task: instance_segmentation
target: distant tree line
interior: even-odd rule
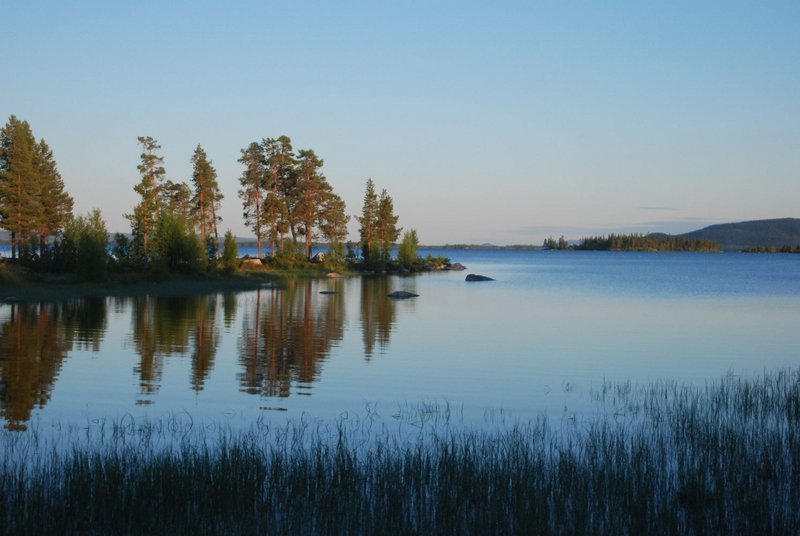
[[[712,241],[659,234],[611,234],[606,236],[583,237],[578,244],[570,244],[562,237],[557,240],[550,238],[544,240],[543,249],[567,250],[622,251],[650,251],[673,252],[718,252],[723,250],[718,243]]]
[[[779,246],[767,246],[748,248],[742,250],[747,253],[800,253],[800,245],[793,246],[787,245],[777,247]]]
[[[566,239],[562,236],[557,240],[551,237],[544,240],[543,245],[543,249],[552,250],[559,250],[574,249],[574,247],[568,243]]]

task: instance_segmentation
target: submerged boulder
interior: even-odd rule
[[[387,296],[393,299],[405,299],[420,296],[417,294],[406,291],[394,291]]]
[[[465,279],[465,280],[469,282],[490,281],[494,281],[494,279],[486,276],[475,274],[468,274]]]

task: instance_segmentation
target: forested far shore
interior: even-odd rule
[[[671,252],[720,252],[723,248],[717,243],[712,241],[659,234],[611,234],[607,236],[598,236],[582,238],[578,244],[571,244],[562,237],[556,240],[551,237],[544,241],[543,248],[550,250],[580,250],[603,251],[648,251]]]

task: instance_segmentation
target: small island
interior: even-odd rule
[[[75,295],[149,293],[249,289],[278,284],[284,277],[326,277],[330,274],[406,274],[449,269],[448,258],[416,255],[419,242],[416,230],[399,228],[392,198],[384,188],[379,195],[371,178],[366,183],[358,242],[346,242],[348,217],[344,201],[337,195],[322,172],[323,161],[310,149],[294,150],[289,137],[266,138],[251,143],[241,150],[243,171],[239,179],[244,221],[255,236],[256,257],[239,258],[239,242],[230,230],[220,237],[218,213],[223,196],[218,185],[216,169],[200,144],[191,157],[193,171],[190,183],[168,180],[158,142],[148,135],[137,138],[142,150],[138,167],[140,182],[132,187],[139,200],[125,216],[131,224],[130,233],[109,234],[99,208],[85,215],[73,215],[73,199],[66,190],[52,151],[43,138],[37,142],[28,123],[12,115],[0,132],[0,227],[10,234],[11,259],[0,259],[0,299],[56,299]],[[311,253],[319,238],[327,245],[327,253]],[[399,241],[397,256],[392,255]]]

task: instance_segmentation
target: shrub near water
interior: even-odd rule
[[[399,434],[372,418],[313,425],[306,418],[281,425],[258,423],[249,433],[225,433],[214,439],[185,426],[116,424],[110,432],[85,431],[72,440],[73,448],[65,453],[38,447],[33,439],[5,432],[0,487],[0,524],[8,533],[288,534],[532,534],[541,533],[652,534],[797,534],[800,525],[800,371],[781,371],[748,381],[730,377],[702,390],[668,383],[636,388],[628,384],[606,384],[593,393],[601,415],[590,420],[568,419],[552,425],[542,418],[523,424],[480,431],[442,421],[426,422],[430,407],[403,418],[407,429],[417,434]]]

